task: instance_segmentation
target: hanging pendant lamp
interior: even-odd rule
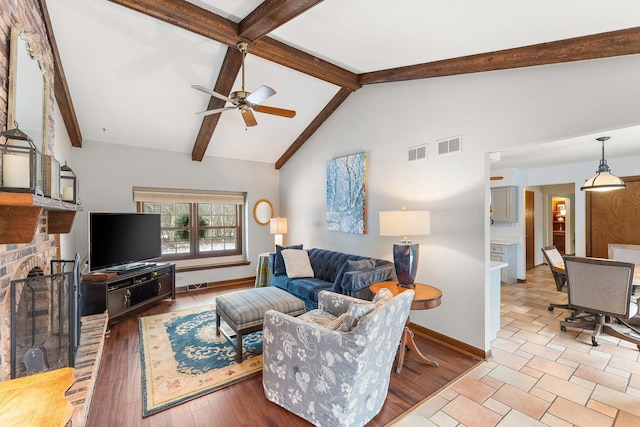
[[[595,191],[604,192],[626,188],[627,186],[622,179],[612,174],[605,158],[604,151],[604,142],[611,138],[609,137],[600,137],[595,139],[602,143],[602,158],[595,176],[585,181],[585,185],[580,188],[583,191]]]

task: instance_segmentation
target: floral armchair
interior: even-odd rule
[[[274,311],[269,311],[265,314],[263,346],[263,385],[266,397],[270,400],[317,426],[362,426],[378,414],[382,407],[387,395],[392,366],[409,312],[414,292],[408,289],[394,298],[387,289],[382,289],[371,302],[327,291],[321,291],[318,297],[319,307],[296,318]]]

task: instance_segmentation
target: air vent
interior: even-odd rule
[[[438,156],[461,152],[462,135],[458,135],[453,137],[438,141]]]
[[[408,160],[411,161],[423,159],[425,159],[427,155],[427,144],[426,144],[418,146],[409,148],[408,153]]]
[[[192,284],[187,286],[187,291],[193,291],[207,289],[209,288],[209,283],[202,283],[198,284]]]

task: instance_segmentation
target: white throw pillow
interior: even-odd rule
[[[308,254],[306,250],[290,249],[284,249],[281,253],[284,260],[285,267],[287,276],[290,278],[302,278],[313,277],[314,273],[309,260]]]

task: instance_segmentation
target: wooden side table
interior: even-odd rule
[[[411,307],[412,310],[421,310],[430,309],[439,306],[441,302],[442,293],[438,288],[428,285],[416,283],[413,289],[415,293]],[[405,326],[400,345],[400,349],[398,357],[398,364],[395,373],[400,374],[403,364],[407,347],[414,351],[419,359],[438,368],[438,363],[429,359],[420,352],[415,344],[414,333],[408,326],[409,322],[409,318],[407,318],[407,322]],[[380,282],[370,285],[371,292],[375,294],[383,287],[389,289],[394,296],[409,289],[398,285],[397,281],[390,281],[388,282]]]

